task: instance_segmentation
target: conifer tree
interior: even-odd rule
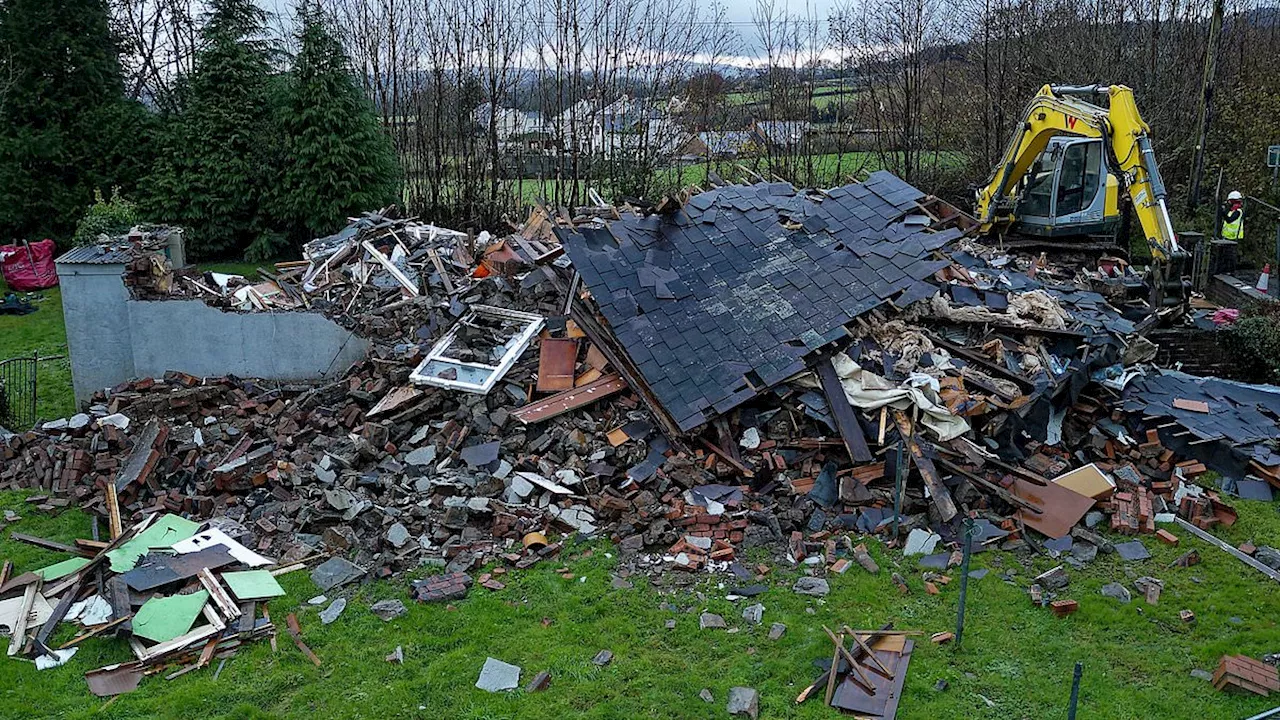
[[[129,193],[149,162],[147,136],[150,114],[139,104],[125,98],[117,45],[110,29],[106,0],[0,0],[0,240],[53,238],[60,241],[69,240],[74,227],[93,201],[94,191],[118,187]]]
[[[382,129],[352,70],[350,61],[321,11],[306,4],[300,8],[299,49],[289,80],[288,103],[281,119],[283,138],[283,182],[278,186],[274,204],[277,217],[288,227],[293,238],[300,241],[337,231],[349,216],[397,202],[400,173],[391,139]]]
[[[271,104],[272,51],[263,34],[267,15],[251,0],[210,0],[208,16],[202,30],[203,46],[197,56],[193,73],[182,93],[182,109],[169,119],[164,151],[149,184],[145,210],[156,219],[189,227],[189,253],[198,258],[237,256],[271,229],[263,213],[267,190],[277,178],[276,135]]]

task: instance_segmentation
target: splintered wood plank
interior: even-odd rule
[[[606,398],[621,392],[627,388],[627,383],[618,375],[612,374],[588,385],[563,392],[531,403],[514,411],[510,414],[524,424],[530,424],[546,420]]]
[[[108,509],[110,539],[113,541],[119,538],[122,533],[122,524],[120,510],[118,500],[118,491],[113,483],[106,483],[105,488],[107,511]]]
[[[31,612],[42,581],[38,580],[26,586],[15,624],[12,630],[11,639],[7,651],[8,656],[13,656],[19,653],[26,643],[26,634],[30,620]]]
[[[931,499],[938,511],[943,522],[949,522],[958,512],[953,499],[938,473],[931,458],[925,454],[920,444],[918,436],[913,432],[905,414],[899,410],[893,410],[894,417],[907,447],[929,491]]]
[[[857,418],[856,411],[849,402],[834,367],[829,359],[823,359],[816,364],[816,370],[836,424],[848,452],[855,462],[864,463],[872,462],[874,457],[867,445],[866,438],[860,423]]]
[[[301,638],[300,626],[295,614],[289,613],[286,618],[286,623],[287,629],[298,649],[317,667],[321,666],[321,661],[309,647],[305,644]]]
[[[537,386],[538,392],[555,392],[573,389],[575,374],[579,344],[578,339],[566,338],[546,338],[541,341],[539,352],[539,360]]]

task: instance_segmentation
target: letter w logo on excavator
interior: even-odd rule
[[[1064,115],[1065,120],[1067,128],[1074,131],[1078,118],[1074,117],[1074,116]]]

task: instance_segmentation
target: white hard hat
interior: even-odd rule
[[[1230,191],[1227,197],[1228,200],[1242,200],[1243,198],[1242,194],[1238,191]]]

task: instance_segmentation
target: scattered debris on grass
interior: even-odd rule
[[[132,248],[126,283],[140,300],[193,296],[230,311],[319,311],[372,342],[371,352],[336,381],[320,385],[169,373],[102,390],[80,415],[0,437],[0,489],[27,489],[31,505],[52,513],[76,505],[107,524],[108,536],[66,545],[13,532],[11,538],[70,555],[64,563],[0,575],[0,622],[11,629],[10,654],[66,662],[44,643],[65,617],[85,623],[85,633],[128,636],[138,661],[89,673],[90,688],[101,695],[127,691],[145,674],[188,672],[228,656],[243,641],[276,634],[266,604],[282,592],[273,575],[309,567],[325,624],[340,618],[349,586],[431,565],[440,571],[411,583],[414,600],[451,603],[473,592],[502,592],[514,573],[557,558],[578,538],[608,538],[621,556],[610,586],[625,590],[639,574],[664,587],[688,585],[709,574],[729,578],[731,596],[750,598],[768,589],[770,565],[745,560],[758,547],[801,572],[790,588],[821,603],[838,574],[881,571],[867,547],[877,541],[907,556],[886,578],[900,593],[952,594],[964,548],[1046,554],[1061,564],[1026,587],[1033,601],[1061,617],[1081,612],[1067,573],[1106,552],[1138,565],[1151,557],[1144,535],[1174,547],[1193,534],[1280,582],[1280,552],[1230,547],[1210,532],[1238,520],[1228,492],[1258,497],[1280,483],[1280,390],[1153,368],[1143,332],[1170,315],[1105,291],[1105,275],[979,245],[970,238],[971,219],[883,171],[864,182],[819,192],[782,184],[728,185],[645,204],[535,212],[504,236],[456,232],[380,210],[306,246],[303,260],[260,270],[261,281],[171,267],[141,244]],[[823,676],[802,694],[867,717],[893,717],[913,646],[905,634],[840,629]],[[489,658],[476,686],[494,692],[518,687],[520,668]],[[759,694],[747,687],[729,692],[729,712],[756,717]],[[1148,603],[1157,603],[1164,582],[1146,574],[1132,584]],[[394,599],[373,604],[373,614],[389,622],[407,609]],[[300,651],[319,666],[292,614],[285,627]],[[701,611],[700,628],[728,629],[723,616]],[[748,627],[763,623],[763,603],[741,611]],[[1129,603],[1130,588],[1112,582],[1102,594]],[[1200,482],[1212,471],[1232,480],[1216,488]],[[527,689],[546,689],[551,676],[543,671]],[[1174,566],[1191,567],[1199,558],[1191,549]],[[773,622],[767,636],[779,640],[787,628]]]

